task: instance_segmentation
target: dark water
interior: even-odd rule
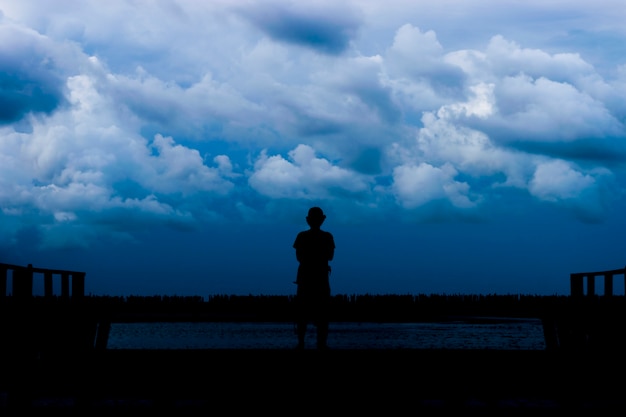
[[[520,350],[544,350],[545,346],[541,321],[537,319],[497,319],[478,322],[394,323],[331,323],[329,333],[328,344],[331,349],[497,349]],[[108,349],[281,349],[295,347],[296,339],[293,323],[220,323],[212,322],[190,323],[161,323],[117,323],[112,326],[108,344]],[[315,344],[315,329],[312,325],[307,332],[307,347],[313,348]]]

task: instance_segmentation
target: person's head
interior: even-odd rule
[[[320,228],[326,217],[325,215],[320,207],[311,207],[308,212],[306,220],[310,227],[315,228]]]

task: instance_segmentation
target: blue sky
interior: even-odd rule
[[[292,244],[310,206],[320,205],[329,216],[323,228],[334,233],[337,247],[330,284],[334,293],[569,294],[569,273],[622,268],[626,263],[624,247],[626,200],[626,11],[621,0],[578,1],[420,0],[290,1],[12,1],[0,0],[0,262],[87,272],[87,293],[117,295],[293,294],[296,263]]]

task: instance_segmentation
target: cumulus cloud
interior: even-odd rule
[[[490,196],[507,187],[526,192],[529,198],[602,216],[611,187],[623,188],[623,161],[626,156],[626,72],[619,56],[592,61],[590,51],[555,43],[555,33],[568,33],[570,22],[549,32],[552,39],[509,38],[518,33],[494,18],[504,16],[512,26],[515,16],[491,10],[490,25],[475,27],[470,39],[450,36],[462,26],[441,18],[449,5],[387,8],[380,2],[222,2],[133,3],[112,1],[105,7],[94,1],[83,9],[67,3],[37,7],[26,1],[5,6],[0,26],[0,201],[4,218],[21,218],[26,211],[50,225],[111,224],[125,213],[149,213],[155,221],[191,223],[204,215],[250,217],[268,202],[323,199],[345,205],[356,200],[380,209],[418,210],[432,201],[444,202],[457,211],[474,210],[490,203]],[[556,13],[535,3],[531,10]],[[605,25],[617,38],[620,26]],[[472,24],[477,18],[470,9],[465,9]],[[576,3],[572,10],[590,10]]]
[[[499,36],[495,36],[485,51],[457,51],[449,54],[446,59],[464,69],[470,82],[476,82],[475,86],[487,80],[492,89],[490,100],[491,112],[490,117],[468,114],[461,114],[458,122],[485,132],[493,140],[505,146],[510,146],[534,153],[543,153],[558,157],[595,157],[606,160],[613,153],[624,155],[625,149],[624,139],[626,131],[620,117],[622,111],[610,97],[614,94],[609,91],[617,87],[621,91],[620,83],[604,81],[590,64],[584,61],[578,54],[566,53],[550,54],[541,50],[524,48]]]
[[[623,134],[623,127],[601,102],[578,90],[570,84],[553,81],[543,77],[536,79],[532,79],[526,76],[503,78],[494,91],[498,104],[499,114],[488,127],[501,132],[497,137],[501,140],[544,141],[574,141],[578,139],[599,138]]]
[[[544,77],[555,81],[576,84],[589,77],[597,76],[592,65],[582,59],[578,53],[557,53],[551,54],[542,50],[523,47],[516,42],[506,39],[500,35],[495,35],[490,41],[485,51],[485,56],[489,63],[494,75],[501,77],[514,76],[522,73],[534,78]]]
[[[445,50],[437,38],[436,33],[432,30],[423,31],[419,28],[409,24],[405,24],[397,30],[392,44],[385,54],[387,70],[392,78],[397,79],[407,78],[418,85],[424,85],[431,90],[431,94],[446,96],[458,96],[464,81],[465,75],[459,67],[445,60]]]
[[[441,167],[435,167],[426,163],[418,165],[405,165],[399,166],[394,169],[393,178],[394,178],[393,189],[397,199],[403,207],[410,209],[421,206],[429,202],[444,199],[450,202],[453,206],[465,208],[474,206],[475,204],[468,196],[469,187],[468,184],[453,180],[458,172],[449,164],[445,164]]]
[[[561,205],[566,208],[573,211],[578,218],[586,222],[597,222],[602,221],[611,203],[616,199],[612,173],[606,169],[596,169],[586,172],[568,162],[560,160],[552,160],[538,165],[529,183],[529,190],[531,194],[542,200]]]
[[[305,199],[327,199],[335,197],[353,197],[362,195],[369,190],[369,181],[368,177],[360,175],[332,164],[329,160],[316,157],[314,149],[307,145],[299,145],[288,153],[290,158],[286,159],[279,155],[268,156],[266,152],[262,153],[255,163],[254,170],[249,179],[250,186],[261,194],[274,198]]]
[[[391,87],[387,84],[384,74],[384,63],[383,58],[377,55],[370,57],[356,57],[343,61],[341,65],[334,66],[326,71],[320,71],[315,74],[315,80],[327,88],[335,92],[339,100],[351,101],[351,109],[348,109],[360,123],[375,123],[394,124],[400,120],[401,111],[394,99]]]
[[[66,110],[56,112],[45,118],[31,118],[29,132],[19,132],[9,127],[3,128],[0,152],[3,160],[0,199],[5,216],[18,218],[26,213],[40,218],[40,222],[47,224],[45,238],[52,242],[58,241],[48,235],[73,225],[124,224],[128,227],[150,223],[157,219],[175,224],[186,224],[195,216],[187,208],[186,198],[197,194],[219,196],[227,194],[234,186],[228,179],[237,176],[227,155],[219,155],[214,158],[215,167],[208,166],[198,151],[176,143],[173,138],[156,134],[151,142],[140,135],[133,119],[115,105],[112,97],[92,73],[67,77],[64,88],[68,105]],[[75,233],[88,231],[85,227],[72,226]],[[168,195],[180,195],[179,199],[170,199]],[[128,184],[136,184],[130,193]]]
[[[136,74],[129,76],[109,74],[107,81],[107,87],[115,100],[128,108],[130,112],[141,118],[144,123],[154,126],[154,129],[163,130],[190,138],[201,139],[208,133],[218,136],[223,136],[230,130],[238,130],[251,129],[262,122],[268,115],[262,104],[250,101],[232,86],[214,79],[210,73],[205,74],[202,78],[188,86],[183,87],[178,84],[158,79],[139,68]]]
[[[575,170],[564,161],[556,160],[541,164],[537,167],[529,185],[529,189],[532,194],[542,199],[553,201],[579,197],[582,191],[594,186],[596,182],[592,176],[584,174]]]
[[[416,138],[416,152],[409,157],[441,164],[450,163],[462,172],[473,177],[492,176],[503,173],[506,175],[505,184],[514,186],[525,183],[523,176],[530,158],[522,153],[513,151],[494,144],[486,134],[480,131],[462,126],[457,126],[447,118],[448,110],[444,106],[437,114],[425,113],[423,119],[424,127],[420,129]]]
[[[394,192],[399,202],[408,208],[422,205],[432,200],[447,198],[457,207],[468,207],[480,203],[495,190],[502,187],[512,187],[525,190],[533,197],[574,210],[577,216],[586,220],[592,218],[596,220],[602,217],[614,188],[613,177],[609,170],[600,166],[585,169],[575,168],[573,163],[535,152],[525,152],[506,142],[500,142],[485,132],[458,121],[472,117],[476,120],[488,120],[498,114],[497,97],[493,94],[494,84],[481,84],[471,89],[471,94],[466,101],[443,106],[435,112],[426,112],[422,118],[423,127],[419,129],[414,142],[406,146],[396,143],[391,149],[390,155],[401,165],[394,169]],[[465,182],[446,188],[441,185],[458,175],[463,175]],[[438,171],[431,164],[446,166],[446,170]],[[470,189],[475,197],[470,197]]]
[[[226,193],[232,188],[232,184],[222,178],[220,171],[216,168],[209,168],[205,164],[197,150],[187,148],[181,145],[176,145],[172,138],[156,135],[152,145],[156,153],[148,158],[149,175],[145,182],[148,188],[157,192],[162,192],[167,194],[181,192],[185,194],[201,191],[214,191],[220,193]],[[230,161],[227,156],[223,155],[217,159],[222,168],[226,168],[229,174]]]

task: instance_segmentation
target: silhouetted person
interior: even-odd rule
[[[297,274],[296,312],[296,329],[298,340],[297,348],[303,349],[304,347],[307,325],[310,321],[317,327],[317,349],[325,349],[328,335],[329,318],[328,311],[331,292],[329,278],[331,269],[329,263],[334,257],[335,245],[333,235],[320,229],[326,217],[320,207],[311,207],[305,220],[311,229],[298,233],[293,246],[296,251],[296,257],[299,263]]]

